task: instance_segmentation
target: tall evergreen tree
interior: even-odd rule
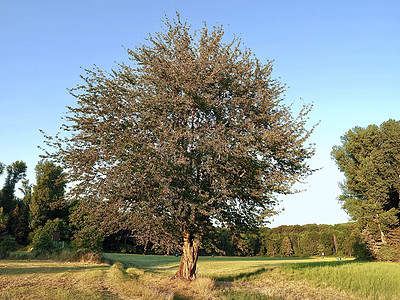
[[[39,162],[35,168],[36,174],[36,183],[33,187],[33,191],[30,200],[29,210],[30,214],[30,226],[32,230],[40,226],[44,226],[47,220],[52,220],[57,218],[64,219],[66,222],[68,218],[68,213],[67,209],[60,206],[62,198],[64,195],[66,184],[65,175],[62,168],[54,164],[54,162],[44,160]]]
[[[284,86],[271,77],[272,63],[263,64],[248,50],[242,50],[237,39],[227,44],[223,42],[224,31],[219,25],[210,30],[206,27],[193,33],[188,24],[181,21],[179,15],[174,21],[166,20],[164,31],[151,35],[147,43],[127,52],[134,65],[121,64],[109,74],[97,69],[87,71],[83,84],[71,92],[77,99],[77,107],[69,107],[69,122],[63,129],[72,134],[61,140],[49,138],[49,144],[56,147],[56,152],[48,156],[63,162],[73,184],[69,194],[70,201],[79,200],[79,208],[74,213],[76,222],[88,236],[104,235],[126,228],[131,229],[138,240],[158,247],[182,245],[183,256],[175,278],[195,279],[199,242],[205,239],[215,223],[231,230],[244,231],[262,224],[276,202],[276,195],[292,193],[292,185],[312,172],[306,161],[315,153],[312,147],[305,144],[312,131],[305,128],[310,106],[305,106],[297,116],[293,116],[289,106],[283,105]]]
[[[0,207],[3,207],[4,213],[9,214],[14,210],[16,204],[16,200],[14,195],[15,189],[16,184],[22,179],[26,176],[26,172],[27,166],[23,161],[17,161],[6,167],[7,175],[3,187],[0,199]]]
[[[8,219],[8,215],[4,213],[4,211],[3,207],[0,207],[0,238],[5,235],[7,234],[7,227]]]
[[[345,210],[356,220],[360,221],[374,240],[381,242],[385,244],[388,231],[399,224],[400,168],[400,121],[389,120],[379,125],[370,125],[366,128],[356,127],[349,131],[341,138],[342,144],[333,148],[332,155],[339,168],[345,175],[346,179],[342,187],[343,194],[339,198]]]

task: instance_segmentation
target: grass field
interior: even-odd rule
[[[27,260],[0,260],[0,299],[182,299],[352,299],[400,299],[400,265],[392,263],[361,263],[350,260],[338,261],[334,258],[254,258],[222,257],[199,257],[199,278],[193,282],[184,282],[170,279],[178,265],[180,257],[165,256],[118,254],[106,254],[106,258],[110,260],[112,264],[90,264]]]

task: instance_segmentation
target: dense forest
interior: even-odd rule
[[[284,225],[274,228],[263,227],[251,233],[238,236],[232,235],[227,229],[221,228],[216,229],[214,235],[214,247],[204,245],[200,252],[204,255],[252,256],[294,256],[298,257],[309,256],[344,256],[363,255],[363,253],[357,253],[358,249],[363,246],[360,239],[360,229],[356,223],[343,223],[345,224],[327,225],[308,224],[306,225]],[[166,254],[165,251],[158,252],[151,249],[151,244],[146,247],[136,245],[134,239],[130,238],[126,232],[120,232],[106,238],[103,243],[104,249],[108,251],[114,251],[130,253]]]

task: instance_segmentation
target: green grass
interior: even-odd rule
[[[230,281],[259,273],[262,270],[273,269],[283,264],[307,262],[314,262],[325,261],[319,258],[277,258],[255,257],[221,257],[201,256],[198,261],[198,271],[201,276],[208,277],[217,280],[221,280]],[[172,276],[178,267],[181,257],[170,256],[150,255],[123,254],[115,253],[105,253],[105,258],[113,262],[118,261],[122,263],[127,267],[133,267],[143,269],[149,272],[161,274],[167,276]],[[333,260],[328,258],[327,260]]]
[[[400,265],[396,263],[382,262],[359,262],[353,261],[353,262],[305,264],[292,264],[281,267],[282,272],[292,276],[294,279],[307,279],[324,286],[333,286],[340,289],[350,291],[362,297],[370,299],[400,299]]]

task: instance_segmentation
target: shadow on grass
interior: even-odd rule
[[[314,260],[314,258],[308,257],[270,257],[254,256],[250,257],[232,256],[199,256],[199,261],[284,261],[297,260]]]
[[[352,260],[350,261],[334,261],[320,262],[300,263],[288,264],[280,266],[281,269],[290,269],[294,270],[295,269],[314,268],[330,266],[331,267],[337,267],[349,264],[354,264],[367,263],[366,261],[362,261]]]
[[[133,267],[146,270],[150,268],[160,266],[167,265],[173,263],[177,263],[179,264],[181,257],[170,256],[158,255],[146,255],[132,254],[110,253],[104,253],[105,258],[111,262],[111,264],[116,262],[120,262],[126,267]]]
[[[216,276],[212,278],[219,281],[221,281],[232,282],[236,280],[247,278],[251,278],[250,277],[259,275],[271,270],[275,268],[274,267],[266,269],[267,268],[261,268],[256,270],[252,272],[245,273],[241,273],[237,275],[225,276]]]
[[[185,296],[179,294],[175,294],[173,298],[173,300],[190,300],[192,299]]]
[[[15,268],[11,267],[1,267],[0,270],[0,275],[6,275],[27,274],[37,274],[41,273],[43,274],[58,273],[73,272],[77,272],[85,270],[106,269],[110,267],[106,266],[102,265],[103,266],[93,266],[71,267],[19,267]]]

